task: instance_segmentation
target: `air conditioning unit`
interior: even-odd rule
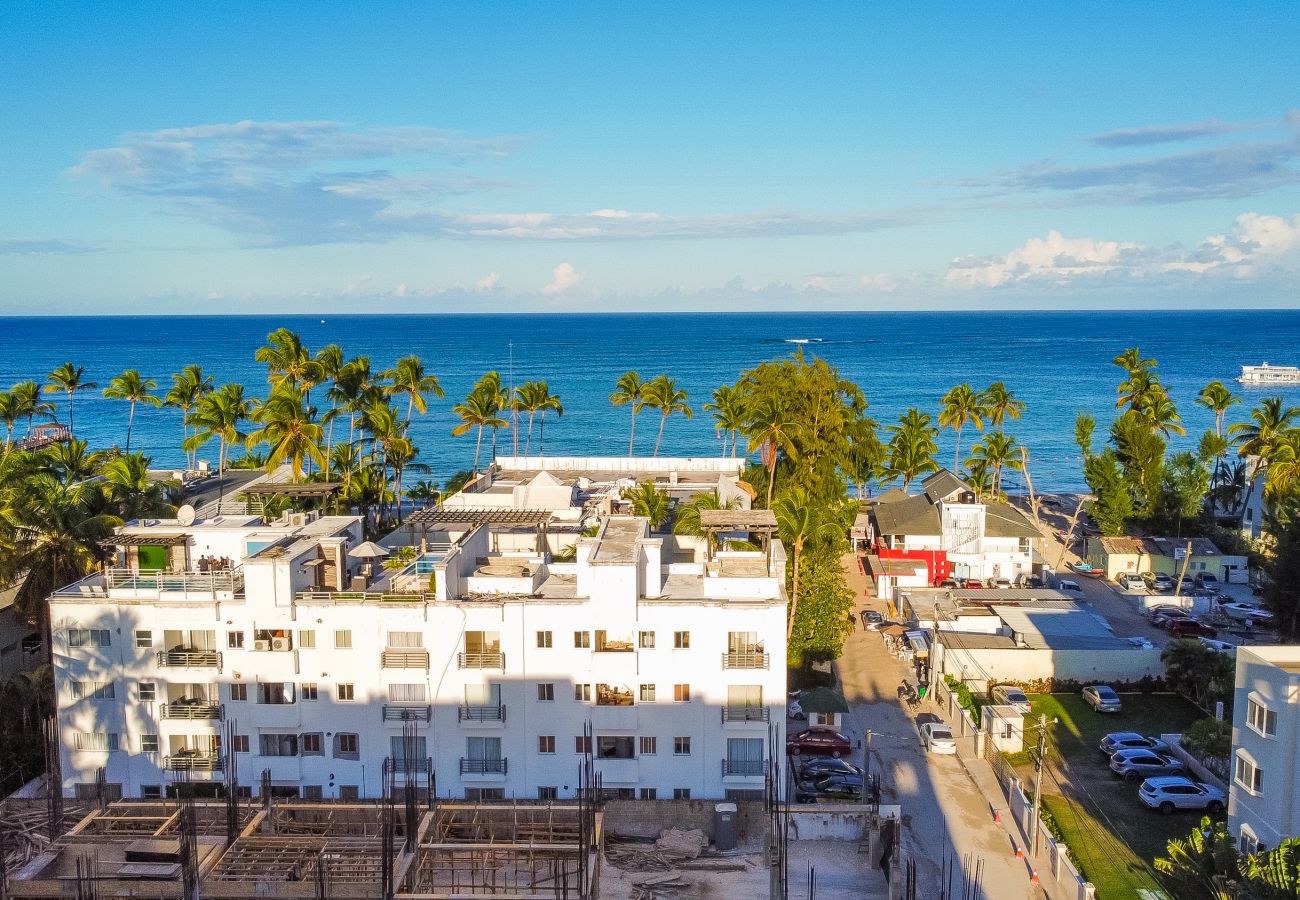
[[[272,642],[269,640],[254,640],[254,651],[270,651]]]
[[[305,526],[308,522],[307,513],[285,513],[285,520],[289,526]]]
[[[270,649],[276,651],[287,651],[291,649],[290,640],[288,637],[276,637],[271,639],[270,644]]]

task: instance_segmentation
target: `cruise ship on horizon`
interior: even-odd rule
[[[1242,373],[1238,380],[1241,384],[1252,385],[1291,384],[1300,383],[1300,367],[1292,366],[1274,366],[1266,362],[1259,366],[1247,365],[1242,366]]]

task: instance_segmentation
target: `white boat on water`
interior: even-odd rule
[[[1242,367],[1242,373],[1238,380],[1241,384],[1252,385],[1300,384],[1300,367],[1292,366],[1274,366],[1266,362],[1258,366],[1247,365]]]

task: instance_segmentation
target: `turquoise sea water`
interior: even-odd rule
[[[1158,360],[1161,375],[1183,413],[1191,444],[1213,417],[1191,400],[1209,379],[1234,380],[1243,364],[1300,364],[1300,311],[1209,312],[1119,313],[970,312],[966,313],[507,315],[200,317],[0,318],[0,388],[22,378],[40,378],[66,359],[86,367],[88,377],[103,386],[124,368],[137,368],[167,389],[171,373],[192,362],[226,380],[241,380],[253,393],[265,390],[265,369],[252,359],[268,332],[281,325],[299,332],[312,350],[337,341],[348,355],[369,354],[377,371],[405,354],[419,354],[447,391],[413,427],[413,438],[439,481],[473,462],[473,435],[453,439],[451,407],[483,372],[496,368],[508,382],[513,351],[513,380],[546,379],[565,405],[565,416],[545,423],[547,453],[625,454],[629,414],[606,400],[619,374],[633,368],[646,379],[662,372],[677,378],[697,410],[695,420],[670,419],[661,452],[665,455],[711,455],[723,452],[710,420],[698,410],[714,386],[732,382],[747,366],[802,349],[825,358],[863,387],[876,419],[887,423],[912,404],[936,415],[940,396],[962,380],[978,388],[1000,378],[1029,405],[1023,420],[1007,428],[1030,447],[1036,489],[1071,489],[1081,483],[1072,437],[1074,416],[1083,409],[1108,422],[1121,373],[1109,360],[1134,344]],[[77,396],[76,431],[97,446],[123,442],[128,405],[103,399],[98,390]],[[180,462],[181,418],[176,410],[140,409],[132,442],[164,466]],[[648,411],[637,420],[637,452],[651,452],[658,420]],[[1300,385],[1282,390],[1241,389],[1249,401],[1280,392],[1300,404]],[[952,433],[944,433],[939,461],[952,465]],[[504,454],[512,449],[511,435],[502,431],[497,445]],[[63,395],[55,395],[62,421],[67,421]],[[1230,416],[1243,419],[1248,408],[1243,403]],[[979,437],[967,428],[963,445]]]

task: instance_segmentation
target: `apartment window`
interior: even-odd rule
[[[305,733],[301,735],[301,749],[302,755],[323,755],[323,735],[320,733]]]
[[[260,734],[259,739],[259,755],[266,757],[287,757],[299,755],[299,736],[295,734]]]
[[[555,685],[552,683],[539,683],[537,686],[537,698],[539,701],[546,702],[554,701],[554,689]]]
[[[141,734],[141,752],[159,752],[159,740],[157,734]]]
[[[674,631],[674,649],[690,649],[690,631]]]
[[[341,683],[336,685],[336,699],[340,701],[353,701],[355,698],[355,691],[354,684],[350,683]]]
[[[295,702],[295,685],[291,682],[259,682],[258,687],[258,700],[259,704],[278,705],[287,705]]]
[[[553,647],[553,632],[548,630],[546,631],[537,631],[536,636],[537,648],[548,649]]]
[[[752,707],[763,707],[762,685],[728,685],[727,705],[731,708]]]
[[[691,789],[687,788],[674,788],[673,793],[673,800],[691,800]]]
[[[359,786],[355,785],[340,785],[338,796],[340,800],[349,801],[354,801],[359,799]]]
[[[501,801],[505,799],[504,788],[466,788],[465,793],[465,800],[471,802]]]
[[[584,754],[591,752],[591,737],[586,735],[575,736],[575,753]]]
[[[402,648],[407,649],[420,648],[424,647],[423,634],[417,631],[389,631],[387,634],[387,646],[394,648]]]
[[[86,647],[98,647],[105,648],[111,646],[110,633],[108,629],[89,629],[73,628],[68,630],[68,646],[73,648]]]
[[[558,787],[554,786],[539,786],[537,790],[537,798],[540,800],[554,800],[558,799]]]
[[[301,699],[304,701],[317,701],[319,697],[318,685],[315,683],[303,683],[301,686]]]
[[[641,736],[639,740],[640,755],[653,755],[657,754],[657,736]]]
[[[590,702],[592,698],[592,686],[589,684],[574,684],[574,695],[575,701],[582,702]]]
[[[230,699],[233,701],[247,701],[247,684],[241,683],[232,683],[230,686]]]
[[[137,629],[134,633],[135,639],[135,647],[145,649],[152,648],[153,644],[153,631]]]
[[[105,682],[87,681],[74,681],[69,684],[73,699],[83,699],[95,701],[115,700],[115,682],[109,681]]]
[[[228,649],[243,649],[245,646],[245,632],[241,631],[231,631],[227,633],[227,645]]]
[[[602,736],[597,737],[596,750],[596,756],[601,759],[631,759],[635,758],[634,747],[634,738],[630,736]]]
[[[323,800],[323,795],[322,786],[318,785],[303,785],[303,799],[308,800]]]
[[[249,736],[245,734],[241,735],[233,735],[232,746],[234,752],[241,753],[249,753]]]
[[[638,638],[639,647],[642,649],[654,649],[656,642],[656,632],[652,631],[640,631]]]
[[[641,800],[657,800],[657,788],[650,788],[644,787],[639,789],[639,796]]]
[[[1269,709],[1252,696],[1248,701],[1246,716],[1247,724],[1254,730],[1263,736],[1270,737],[1276,735],[1277,719],[1277,713]]]
[[[298,630],[298,645],[300,649],[314,649],[316,646],[316,638],[315,631],[310,629]]]
[[[399,684],[389,684],[388,689],[388,697],[390,702],[397,703],[418,703],[427,702],[427,686],[422,683],[403,683]]]
[[[639,688],[639,696],[641,702],[651,703],[656,701],[656,685],[652,683],[642,683]]]
[[[590,649],[590,632],[584,631],[574,631],[574,647],[580,649]]]
[[[689,702],[691,699],[690,685],[686,683],[674,684],[674,702]]]
[[[554,754],[556,750],[555,736],[551,735],[543,735],[538,737],[538,752],[542,754]]]
[[[395,735],[390,737],[390,754],[396,763],[404,765],[408,758],[414,761],[418,767],[423,767],[428,757],[427,748],[427,739],[423,736],[411,738]]]
[[[96,732],[94,733],[76,733],[74,737],[74,749],[81,751],[117,751],[119,747],[119,738],[118,733]]]
[[[162,793],[161,785],[141,785],[141,798],[145,800],[157,800],[161,799]]]
[[[691,738],[688,736],[678,736],[673,738],[674,744],[674,755],[679,756],[691,755]]]
[[[356,759],[359,755],[359,735],[353,733],[339,732],[334,736],[335,750],[333,755],[337,758],[349,758]]]
[[[153,702],[156,698],[156,684],[152,682],[139,682],[137,685],[137,696],[139,701],[144,702]]]
[[[1234,779],[1236,784],[1255,796],[1262,793],[1263,778],[1262,771],[1255,762],[1239,751],[1235,760]]]
[[[353,645],[352,642],[352,633],[349,628],[344,630],[336,630],[334,644],[337,649],[351,649]]]

